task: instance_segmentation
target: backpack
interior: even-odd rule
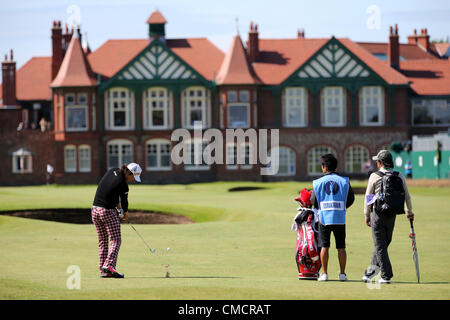
[[[317,279],[321,265],[319,254],[319,249],[317,245],[317,232],[313,229],[314,217],[314,212],[311,210],[304,210],[297,220],[299,228],[298,229],[297,243],[295,259],[297,264],[299,279]]]
[[[375,203],[375,212],[380,215],[387,215],[404,214],[405,192],[403,185],[403,181],[399,175],[399,172],[396,171],[384,173],[380,171],[377,171],[376,174],[381,177],[381,184],[380,193]]]

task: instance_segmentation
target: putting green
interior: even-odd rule
[[[367,285],[360,281],[364,269],[369,263],[373,248],[370,230],[364,223],[363,210],[363,195],[358,195],[347,216],[347,274],[350,281],[346,283],[337,282],[339,272],[336,249],[330,250],[329,274],[331,282],[298,281],[294,257],[296,233],[289,229],[297,208],[293,199],[299,190],[312,184],[291,182],[280,183],[218,182],[187,185],[170,185],[162,186],[130,185],[130,209],[152,210],[186,215],[199,223],[184,225],[135,225],[138,231],[157,252],[152,255],[133,230],[128,225],[122,225],[122,242],[117,269],[125,274],[126,279],[100,279],[97,270],[97,241],[94,225],[78,225],[4,216],[0,216],[0,299],[303,299],[306,291],[309,299],[450,299],[450,276],[445,267],[450,261],[448,246],[450,238],[450,209],[447,205],[450,188],[410,187],[416,219],[415,224],[421,272],[421,283],[417,284],[409,237],[409,224],[404,216],[398,216],[390,251],[394,272],[393,284],[379,287]],[[43,208],[90,208],[96,186],[41,186],[37,187],[0,187],[0,210]],[[80,269],[80,289],[70,289],[72,273],[66,273],[71,265]],[[238,187],[265,187],[260,190],[228,192],[228,189]],[[353,186],[364,187],[364,182],[352,182]]]

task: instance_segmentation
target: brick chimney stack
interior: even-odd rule
[[[2,77],[3,105],[4,107],[13,106],[17,106],[16,91],[16,63],[13,57],[13,51],[11,48],[10,54],[10,58],[8,61],[8,57],[6,54],[4,60],[2,63]]]
[[[257,57],[259,53],[259,42],[258,25],[252,22],[250,23],[250,27],[249,34],[247,44],[247,51],[249,58],[250,63],[255,62]]]
[[[427,52],[431,51],[430,50],[430,36],[428,35],[427,28],[422,28],[420,34],[417,34],[417,30],[415,29],[414,28],[414,33],[412,36],[408,36],[408,43],[418,45],[423,50]]]
[[[62,36],[62,40],[63,56],[64,57],[66,51],[69,46],[71,40],[74,32],[74,31],[73,27],[70,31],[68,25],[66,24],[65,28],[65,32]]]
[[[398,27],[395,23],[395,27],[390,26],[390,30],[388,48],[388,61],[390,66],[396,69],[399,69],[400,56],[399,49],[399,42]]]
[[[298,29],[297,32],[297,38],[300,39],[304,39],[305,37],[305,33],[304,29]]]
[[[52,81],[55,78],[58,72],[61,65],[63,59],[62,36],[61,21],[53,21],[52,34],[52,58],[51,77]]]

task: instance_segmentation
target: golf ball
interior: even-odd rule
[[[169,247],[168,246],[167,251],[170,251],[172,249]]]

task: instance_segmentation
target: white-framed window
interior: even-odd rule
[[[182,103],[183,127],[193,129],[195,121],[201,121],[203,128],[209,127],[210,121],[210,112],[211,104],[210,91],[203,87],[197,86],[199,87],[189,87],[182,91]]]
[[[65,104],[66,106],[70,105],[74,105],[76,104],[75,93],[66,93],[65,96]]]
[[[295,175],[296,171],[296,154],[294,150],[288,147],[282,146],[278,146],[278,172],[274,173],[277,176],[291,176]],[[271,170],[276,170],[272,166],[271,161],[267,167]],[[272,148],[268,153],[269,159],[272,155]]]
[[[171,91],[165,88],[161,87],[154,87],[147,89],[144,93],[143,103],[144,109],[144,129],[168,129],[172,128],[172,100],[173,100]]]
[[[65,127],[66,131],[88,131],[88,107],[80,105],[65,106]]]
[[[247,103],[231,103],[227,105],[228,115],[228,128],[248,128],[250,125],[250,105]]]
[[[107,159],[108,169],[120,167],[122,164],[129,163],[133,162],[133,145],[131,141],[123,139],[116,139],[108,142],[107,145]]]
[[[307,126],[308,93],[306,89],[301,87],[288,87],[283,90],[282,97],[282,106],[283,122],[283,126],[288,127],[303,127]]]
[[[252,148],[249,142],[240,143],[239,146],[241,154],[241,157],[243,157],[242,161],[238,161],[238,144],[234,142],[231,142],[226,144],[226,168],[229,170],[243,169],[246,170],[252,168],[251,157]],[[242,164],[238,164],[238,162],[243,162]]]
[[[237,92],[236,90],[228,90],[227,93],[227,103],[233,102],[237,102],[238,101],[238,97]]]
[[[12,172],[21,174],[28,173],[32,173],[32,155],[30,151],[23,149],[25,148],[21,148],[16,151],[12,153]]]
[[[369,150],[365,147],[361,145],[352,145],[346,149],[345,154],[345,171],[348,173],[365,173],[365,163],[370,159],[369,154]]]
[[[359,94],[360,116],[360,125],[367,126],[376,126],[384,124],[384,100],[384,89],[380,86],[366,86],[361,89]]]
[[[250,94],[249,90],[240,90],[239,93],[239,101],[242,102],[250,102]]]
[[[326,87],[322,89],[321,94],[321,114],[322,126],[345,126],[346,122],[346,97],[344,88],[336,86],[334,87]]]
[[[79,146],[78,147],[78,167],[80,172],[91,172],[91,147],[88,145],[81,145]]]
[[[187,154],[185,159],[190,163],[185,162],[184,165],[185,170],[189,171],[200,170],[209,170],[210,166],[205,160],[203,156],[203,152],[209,143],[208,141],[199,139],[193,139],[185,141],[186,145],[185,149]],[[210,159],[205,159],[209,162]]]
[[[88,103],[88,98],[87,93],[83,93],[85,92],[81,93],[78,93],[77,96],[77,104],[80,105],[87,105]]]
[[[415,126],[430,126],[434,125],[439,126],[450,126],[450,99],[412,99],[412,124]]]
[[[151,139],[146,144],[146,169],[149,171],[166,171],[171,170],[171,143],[169,140],[161,139]]]
[[[135,104],[134,93],[130,90],[126,88],[120,87],[109,89],[109,90],[105,92],[105,102],[106,128],[109,130],[130,130],[134,129],[134,112]]]
[[[322,155],[330,153],[336,156],[336,151],[332,148],[328,146],[325,146],[321,145],[323,146],[318,146],[314,147],[308,151],[307,156],[307,164],[308,174],[311,175],[315,175],[322,174],[321,163],[321,157]]]
[[[279,146],[278,149],[279,158],[279,162],[278,167],[279,165],[277,176],[290,176],[295,175],[296,171],[296,155],[295,151],[288,147],[283,146]],[[270,152],[269,155],[271,154]]]
[[[74,145],[66,145],[64,148],[64,171],[67,172],[76,172],[77,170],[77,147]]]

